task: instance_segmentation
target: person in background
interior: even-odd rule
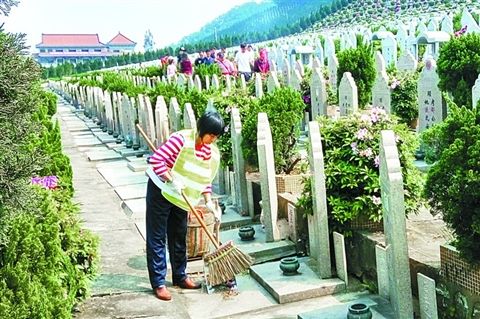
[[[205,64],[210,65],[214,63],[215,63],[215,50],[213,49],[211,49],[206,52]]]
[[[216,62],[219,67],[221,71],[222,75],[228,75],[235,76],[236,74],[236,70],[234,65],[231,61],[226,58],[222,52],[218,52],[220,53],[217,53],[217,57]]]
[[[166,71],[167,80],[169,80],[169,81],[175,76],[177,71],[177,67],[175,63],[174,57],[169,57],[168,60],[168,65]]]
[[[254,65],[253,72],[258,72],[262,74],[262,76],[266,75],[270,70],[270,67],[268,59],[267,50],[263,47],[259,52],[259,57],[255,60]]]
[[[201,51],[199,52],[199,56],[196,60],[195,58],[194,65],[196,66],[200,66],[198,65],[205,64],[206,62],[206,53],[205,51]]]
[[[249,53],[251,61],[254,61],[255,59],[255,52],[252,45],[250,44],[248,44],[247,47],[247,52]]]
[[[202,286],[187,276],[186,271],[187,260],[186,245],[188,206],[182,195],[182,191],[194,206],[199,202],[199,198],[203,195],[206,208],[215,214],[216,219],[221,219],[221,211],[217,210],[211,198],[212,189],[211,184],[218,170],[220,158],[219,149],[213,144],[224,131],[224,121],[217,112],[207,112],[198,119],[196,130],[191,129],[179,131],[172,134],[164,144],[158,148],[150,159],[152,166],[146,171],[149,178],[147,186],[146,203],[146,237],[147,263],[150,282],[156,296],[160,300],[171,300],[171,295],[166,286],[167,263],[166,254],[167,241],[172,274],[173,285],[185,289],[198,289]]]
[[[184,54],[186,54],[187,53],[185,48],[183,47],[182,46],[179,50],[177,57],[177,63],[179,63],[180,62],[183,55]]]
[[[241,44],[240,47],[240,51],[238,51],[235,57],[235,62],[237,66],[237,70],[239,74],[243,74],[245,78],[246,81],[249,81],[251,77],[251,67],[253,64],[253,60],[251,59],[251,55],[247,52],[246,48],[246,44]]]
[[[187,54],[188,53],[183,53],[181,57],[180,64],[180,72],[187,75],[192,75],[193,71],[192,63],[191,62]]]

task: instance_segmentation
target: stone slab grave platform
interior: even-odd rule
[[[112,143],[116,141],[116,138],[115,138],[107,133],[102,131],[98,132],[96,132],[94,133],[97,138],[103,143]]]
[[[124,200],[135,199],[144,198],[146,194],[146,190],[147,184],[145,181],[145,183],[129,185],[119,186],[114,188],[115,191],[120,198],[121,200],[126,201]]]
[[[370,295],[356,300],[350,301],[346,303],[338,305],[334,305],[311,311],[301,314],[296,317],[299,319],[346,319],[348,311],[348,307],[353,304],[360,303],[368,305],[373,315],[372,318],[377,319],[390,319],[395,317],[391,306],[387,300],[375,295]]]
[[[135,172],[131,171],[128,167],[119,167],[109,168],[106,167],[102,168],[97,168],[98,171],[109,184],[113,187],[145,183],[147,182],[147,176],[142,172]],[[112,150],[108,150],[106,151],[111,152],[120,158],[122,157],[117,153]]]
[[[77,147],[84,146],[89,146],[102,145],[101,141],[96,138],[97,137],[89,136],[86,136],[82,137],[76,137],[74,138],[74,142]]]
[[[128,148],[124,147],[122,148],[116,148],[115,151],[117,152],[123,157],[140,156],[140,157],[148,153],[148,151],[143,149],[133,150],[133,148]]]
[[[145,172],[149,165],[148,163],[147,165],[147,158],[145,155],[141,157],[131,156],[133,157],[127,157],[126,159],[128,162],[127,166],[131,171],[136,172]]]
[[[296,248],[294,243],[289,240],[281,240],[274,242],[266,242],[266,238],[265,233],[261,226],[262,225],[253,225],[255,232],[255,236],[253,240],[249,241],[242,241],[238,234],[238,229],[235,229],[220,231],[220,238],[223,243],[229,240],[233,241],[234,245],[244,252],[248,254],[254,258],[254,263],[256,264],[289,256],[296,254]]]
[[[345,291],[346,287],[344,281],[337,278],[322,279],[312,270],[308,264],[309,257],[299,258],[300,266],[296,275],[288,276],[283,275],[282,271],[279,267],[280,261],[276,261],[255,265],[250,268],[250,275],[257,280],[274,298],[280,304],[298,301],[306,299],[329,295]]]
[[[122,159],[122,156],[115,152],[115,151],[104,148],[102,148],[98,150],[94,150],[86,152],[87,157],[89,161],[100,161],[117,160]]]

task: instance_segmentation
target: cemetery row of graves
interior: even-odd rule
[[[333,38],[326,36],[323,45],[317,42],[317,54],[294,54],[288,59],[282,46],[270,48],[272,70],[265,79],[259,73],[248,83],[242,78],[222,77],[197,74],[186,77],[181,74],[170,82],[161,76],[145,77],[145,70],[133,69],[116,72],[106,72],[50,83],[51,88],[63,95],[121,143],[136,150],[148,152],[148,147],[135,128],[137,122],[158,146],[174,131],[195,126],[195,119],[208,108],[214,108],[225,118],[229,131],[217,141],[222,154],[223,171],[217,182],[231,184],[233,201],[240,212],[255,215],[247,200],[249,186],[253,180],[261,184],[267,240],[279,240],[277,231],[278,205],[275,194],[285,192],[279,185],[288,175],[295,184],[294,191],[302,194],[296,204],[306,219],[315,215],[319,195],[324,198],[328,213],[328,229],[348,235],[355,229],[381,223],[385,211],[380,179],[380,136],[384,130],[393,130],[403,179],[402,187],[406,215],[416,213],[424,204],[434,213],[441,213],[455,236],[454,247],[442,245],[441,287],[438,291],[444,314],[451,312],[473,314],[477,306],[480,283],[474,282],[479,272],[473,267],[480,258],[475,244],[478,237],[475,206],[478,201],[478,140],[480,115],[476,106],[480,93],[480,79],[475,83],[479,72],[457,68],[450,54],[460,47],[467,51],[461,58],[466,60],[475,55],[480,42],[478,34],[461,35],[443,43],[434,42],[427,45],[423,59],[418,63],[418,43],[400,47],[400,57],[390,47],[392,36],[385,29],[359,38],[354,31],[341,37],[342,49],[336,53]],[[323,151],[325,194],[319,194],[314,177],[312,162],[307,160],[306,151],[312,147],[309,120],[317,122]],[[421,173],[414,164],[415,156],[433,163],[427,173]],[[380,41],[381,52],[374,50],[375,41]],[[453,77],[459,74],[462,81],[454,83]],[[395,49],[400,44],[393,37]],[[456,261],[457,249],[462,257]],[[316,248],[310,245],[310,254]]]

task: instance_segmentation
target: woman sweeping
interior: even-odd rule
[[[167,271],[166,252],[167,241],[172,274],[173,285],[186,289],[198,289],[202,286],[195,282],[186,275],[186,267],[187,261],[186,248],[187,216],[188,206],[180,193],[185,193],[190,202],[197,203],[203,194],[207,208],[216,214],[218,213],[211,199],[211,184],[218,170],[220,157],[217,147],[212,144],[224,131],[224,121],[217,112],[207,112],[197,120],[197,130],[184,130],[173,133],[163,145],[156,150],[150,161],[153,165],[147,172],[150,178],[147,185],[146,204],[146,234],[147,260],[150,282],[156,297],[162,300],[171,300],[171,295],[166,286],[166,275]]]

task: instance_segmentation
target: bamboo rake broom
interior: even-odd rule
[[[206,267],[208,268],[208,282],[213,286],[223,283],[233,278],[238,274],[243,272],[250,268],[253,262],[252,258],[234,246],[232,241],[229,241],[222,245],[219,244],[213,235],[208,229],[200,215],[182,191],[182,195],[189,207],[191,211],[195,216],[208,237],[216,248],[214,252],[206,254],[203,259]],[[139,124],[135,125],[153,152],[157,149],[150,140]]]

